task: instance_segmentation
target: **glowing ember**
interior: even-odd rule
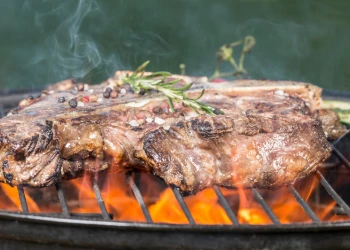
[[[140,189],[153,221],[157,223],[168,223],[187,224],[188,221],[173,193],[162,181],[149,174],[139,173],[133,178]],[[114,220],[146,222],[139,204],[135,198],[124,173],[108,173],[97,177],[97,181],[108,212],[113,216]],[[240,223],[245,224],[272,224],[271,220],[260,205],[255,201],[252,190],[245,190],[241,188],[233,189],[220,188],[223,194]],[[187,205],[196,223],[201,224],[233,224],[219,202],[216,194],[213,189],[207,189],[196,194],[184,198]],[[338,215],[334,212],[340,209],[324,190],[320,193],[322,189],[316,177],[312,175],[294,186],[300,194],[322,221],[349,220],[349,216]],[[90,175],[85,175],[84,177],[62,183],[67,202],[71,213],[79,213],[100,214],[100,209],[93,188],[93,181]],[[312,222],[287,188],[282,188],[275,191],[259,190],[259,192],[275,214],[281,223]],[[61,209],[54,187],[40,189],[25,189],[29,212],[36,213],[60,213]],[[16,188],[11,187],[5,184],[0,184],[0,209],[8,211],[22,211]],[[340,175],[332,185],[334,187],[349,182],[349,175]]]

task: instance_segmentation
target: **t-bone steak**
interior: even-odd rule
[[[314,171],[329,157],[331,150],[327,137],[334,140],[344,132],[344,127],[340,125],[338,116],[332,111],[321,109],[321,89],[313,85],[286,81],[272,81],[240,80],[231,82],[215,83],[208,82],[205,77],[192,78],[182,75],[180,85],[193,81],[194,85],[187,94],[194,97],[204,88],[205,93],[201,101],[223,111],[224,115],[200,115],[181,103],[175,103],[176,112],[171,112],[167,100],[161,93],[151,92],[141,95],[133,93],[128,85],[117,86],[119,77],[126,72],[117,72],[114,77],[99,85],[75,84],[70,79],[51,86],[37,98],[23,100],[16,109],[0,120],[0,181],[13,185],[36,187],[50,186],[64,179],[76,178],[84,171],[95,172],[107,169],[111,171],[128,171],[136,169],[151,172],[163,178],[167,184],[177,186],[184,192],[193,193],[213,185],[232,187],[239,186],[273,189],[292,183]],[[103,95],[107,87],[114,89],[113,95]],[[323,128],[321,121],[326,121]]]

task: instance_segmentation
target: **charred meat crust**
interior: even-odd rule
[[[249,117],[238,115],[234,117],[223,116],[194,118],[190,121],[178,123],[172,126],[167,130],[160,128],[147,134],[144,139],[143,148],[146,155],[142,158],[150,164],[155,172],[169,184],[176,186],[185,193],[194,193],[215,184],[230,187],[241,186],[247,188],[258,187],[256,188],[274,189],[292,183],[297,179],[305,176],[316,169],[323,161],[329,157],[331,150],[329,144],[323,134],[321,122],[311,119],[301,123],[281,118],[279,125],[268,131],[262,127],[266,124],[270,124],[261,117]],[[266,119],[276,121],[275,117]]]
[[[41,187],[53,185],[59,181],[61,177],[61,166],[62,164],[61,153],[58,147],[58,141],[53,139],[53,133],[49,125],[36,124],[39,129],[35,135],[17,142],[16,143],[6,138],[2,135],[2,143],[6,143],[7,145],[6,155],[3,156],[2,168],[1,168],[4,179],[3,181],[12,186],[16,185]],[[21,170],[20,174],[18,171],[18,166]]]
[[[336,112],[332,110],[324,109],[319,109],[314,113],[314,117],[322,122],[323,130],[325,131],[326,135],[330,140],[334,140],[340,137],[346,130],[346,129],[345,125],[341,124],[340,119],[340,118]]]

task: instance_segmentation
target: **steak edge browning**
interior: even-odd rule
[[[52,185],[60,181],[62,161],[61,153],[58,146],[58,141],[54,139],[50,126],[37,126],[38,131],[30,138],[26,138],[22,140],[14,142],[9,139],[0,131],[0,156],[1,164],[0,181],[5,182],[13,186],[18,185],[34,187],[42,187]]]
[[[155,172],[169,184],[177,186],[184,192],[193,193],[214,185],[219,185],[229,187],[234,187],[274,189],[292,183],[314,171],[330,156],[331,150],[330,146],[324,135],[320,121],[304,117],[302,123],[287,117],[260,117],[254,116],[250,117],[238,115],[236,116],[199,117],[186,122],[180,122],[172,126],[167,130],[160,128],[145,135],[143,146],[144,154],[140,156],[151,165]]]

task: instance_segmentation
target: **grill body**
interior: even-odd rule
[[[350,249],[350,223],[324,223],[318,225],[312,224],[272,225],[256,226],[246,225],[238,226],[186,225],[152,224],[119,222],[114,222],[68,219],[16,214],[6,214],[0,213],[0,245],[9,244],[19,246],[24,243],[32,249],[39,249],[50,244],[58,249],[134,249],[264,249],[267,245],[269,249]]]

